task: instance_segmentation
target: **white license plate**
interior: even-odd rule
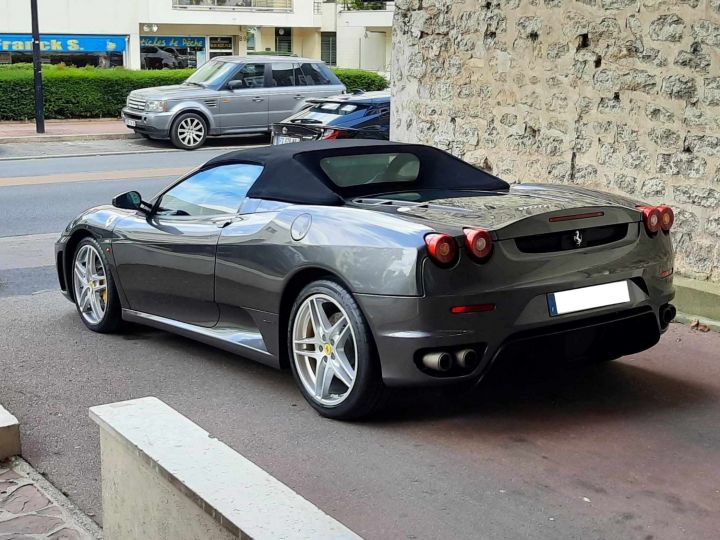
[[[134,127],[138,124],[136,124],[136,120],[127,118],[124,118],[126,126],[130,127]]]
[[[281,136],[276,136],[275,139],[275,143],[276,145],[300,142],[301,139],[297,137]]]
[[[628,281],[622,281],[552,293],[547,294],[548,307],[550,315],[554,316],[596,308],[625,303],[630,301]]]

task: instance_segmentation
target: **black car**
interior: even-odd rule
[[[366,92],[357,91],[352,94],[335,96],[327,98],[308,100],[309,106],[281,122],[272,125],[272,140],[274,145],[313,140],[354,139],[389,140],[390,93],[386,91]]]

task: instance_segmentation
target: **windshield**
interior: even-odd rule
[[[196,84],[204,86],[213,85],[220,82],[225,79],[228,74],[237,68],[237,64],[222,61],[212,60],[202,66],[185,81],[185,84]]]

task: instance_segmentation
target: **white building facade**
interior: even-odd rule
[[[199,66],[213,56],[276,53],[323,59],[329,64],[345,68],[356,68],[387,72],[390,66],[393,2],[365,2],[357,0],[39,0],[39,21],[43,62],[106,67],[123,66],[132,69],[167,69]],[[0,64],[31,61],[30,18],[30,2],[0,0]]]

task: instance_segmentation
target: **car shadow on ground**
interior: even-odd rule
[[[235,136],[213,137],[209,137],[205,142],[202,148],[206,149],[227,147],[261,145],[266,145],[270,144],[270,134],[252,134]],[[150,139],[142,137],[132,139],[132,146],[145,150],[169,150],[175,148],[172,143],[168,140]]]
[[[510,360],[501,365],[496,365],[479,385],[462,389],[433,389],[400,391],[390,397],[385,409],[367,423],[383,425],[462,417],[476,424],[484,423],[490,430],[494,422],[522,422],[524,430],[546,429],[550,422],[561,428],[564,424],[572,424],[630,418],[662,411],[696,407],[700,404],[713,402],[715,398],[711,390],[696,382],[679,378],[648,367],[646,362],[631,358],[605,363],[574,366],[562,365],[537,365],[532,358]]]
[[[692,407],[711,402],[715,399],[711,389],[699,383],[664,373],[656,366],[648,366],[648,361],[633,356],[617,361],[590,365],[538,364],[533,358],[515,359],[494,366],[482,382],[476,387],[429,388],[391,391],[383,409],[372,417],[361,422],[368,426],[382,427],[447,419],[462,421],[491,430],[493,425],[509,422],[522,422],[524,430],[546,429],[549,421],[558,426],[587,422],[606,421]],[[276,396],[286,400],[286,392],[293,384],[292,375],[179,336],[137,325],[130,325],[122,334],[122,339],[163,341],[165,346],[192,352],[212,361],[228,364],[244,378],[251,374],[265,385],[277,388]]]

